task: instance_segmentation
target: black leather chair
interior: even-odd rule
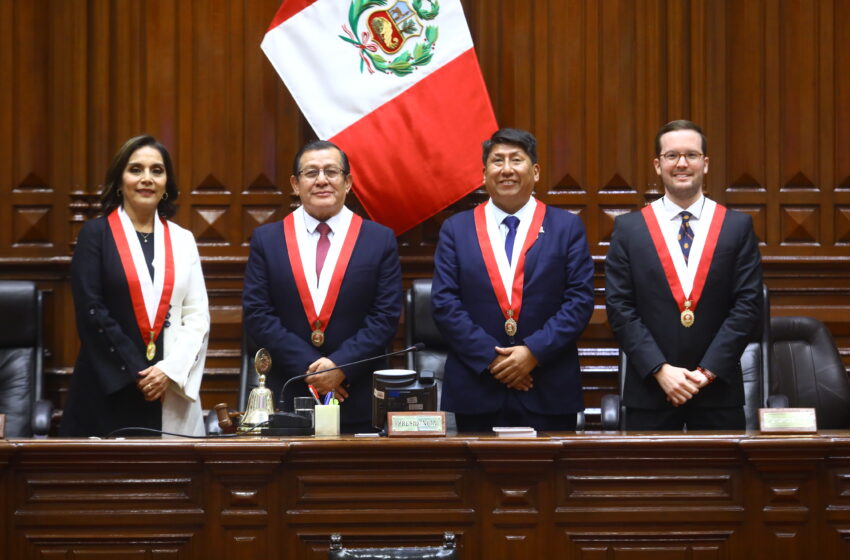
[[[52,403],[42,399],[43,377],[42,295],[33,282],[25,281],[0,281],[0,340],[0,413],[6,415],[5,432],[6,438],[44,436],[49,433],[53,409]]]
[[[790,407],[815,408],[818,429],[850,429],[850,384],[845,367],[834,343],[833,337],[825,325],[816,319],[808,317],[775,317],[771,320],[772,338],[772,392],[786,396]]]
[[[408,347],[419,342],[425,345],[424,350],[407,354],[407,368],[418,372],[433,371],[438,385],[438,404],[441,400],[441,396],[445,365],[449,348],[444,341],[433,319],[431,303],[431,289],[432,279],[414,279],[410,289],[406,291],[405,304],[405,342]],[[578,412],[576,430],[583,430],[585,425],[585,412]],[[455,429],[453,414],[447,412],[447,423],[448,429]]]
[[[407,353],[407,368],[418,372],[432,371],[437,382],[438,390],[438,404],[441,399],[441,392],[448,349],[432,317],[431,304],[431,279],[414,279],[411,288],[406,292],[405,301],[405,346],[409,347],[417,343],[425,344],[425,350]]]
[[[783,402],[780,396],[772,396],[770,390],[770,350],[771,328],[769,292],[767,285],[763,285],[763,315],[759,330],[752,341],[746,346],[740,360],[744,383],[746,428],[750,430],[758,429],[758,408],[783,406]],[[602,427],[606,430],[619,430],[625,427],[625,407],[621,404],[628,361],[626,354],[620,350],[618,373],[619,395],[604,395],[602,399],[601,416]]]
[[[444,542],[442,546],[416,547],[384,547],[351,549],[343,547],[341,535],[337,534],[332,534],[328,556],[328,560],[453,560],[458,558],[455,543],[455,535],[447,531],[444,535]]]

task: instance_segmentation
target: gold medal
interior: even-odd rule
[[[153,361],[155,357],[156,352],[156,348],[154,340],[154,335],[155,335],[154,331],[151,331],[150,334],[149,342],[146,349],[146,357],[148,361]]]
[[[695,316],[693,312],[690,308],[691,304],[691,300],[685,300],[684,304],[685,308],[681,313],[680,316],[681,323],[684,327],[688,328],[692,326],[695,320]]]
[[[517,322],[513,318],[513,311],[511,308],[508,312],[509,318],[505,322],[504,327],[506,334],[510,337],[516,336],[517,328]]]
[[[312,344],[316,347],[321,347],[324,343],[325,339],[323,331],[321,330],[322,322],[317,320],[314,325],[314,329],[311,334],[311,340]]]

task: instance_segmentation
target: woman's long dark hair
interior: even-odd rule
[[[123,183],[123,173],[132,154],[137,150],[143,147],[153,147],[160,152],[165,166],[166,174],[166,185],[165,192],[168,196],[159,202],[157,210],[161,218],[169,219],[176,213],[176,201],[179,195],[177,184],[171,157],[167,149],[151,135],[140,135],[127,140],[114,156],[106,174],[101,197],[101,208],[103,215],[108,215],[116,208],[122,205],[122,197],[120,193]]]

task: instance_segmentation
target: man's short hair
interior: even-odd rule
[[[510,128],[502,128],[493,133],[490,139],[484,141],[482,145],[483,149],[482,158],[483,163],[486,167],[488,158],[493,146],[497,144],[506,144],[518,146],[524,150],[534,164],[538,163],[537,148],[536,150],[537,142],[533,134],[525,130]]]
[[[682,130],[691,130],[696,132],[701,136],[702,155],[708,155],[707,144],[707,140],[702,130],[698,125],[691,121],[683,119],[680,119],[669,122],[663,126],[661,128],[656,135],[655,140],[655,151],[656,155],[660,155],[661,147],[661,137],[665,134],[673,131]]]
[[[339,153],[341,157],[342,170],[344,175],[350,175],[350,168],[348,158],[344,151],[332,142],[325,140],[315,140],[307,143],[297,152],[294,158],[292,166],[292,175],[297,177],[300,172],[300,160],[304,153],[312,151],[316,151],[328,149],[336,149]]]

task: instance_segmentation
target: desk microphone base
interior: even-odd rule
[[[296,436],[313,435],[313,430],[310,419],[295,413],[278,412],[269,416],[268,427],[261,429],[261,435],[276,436]]]

